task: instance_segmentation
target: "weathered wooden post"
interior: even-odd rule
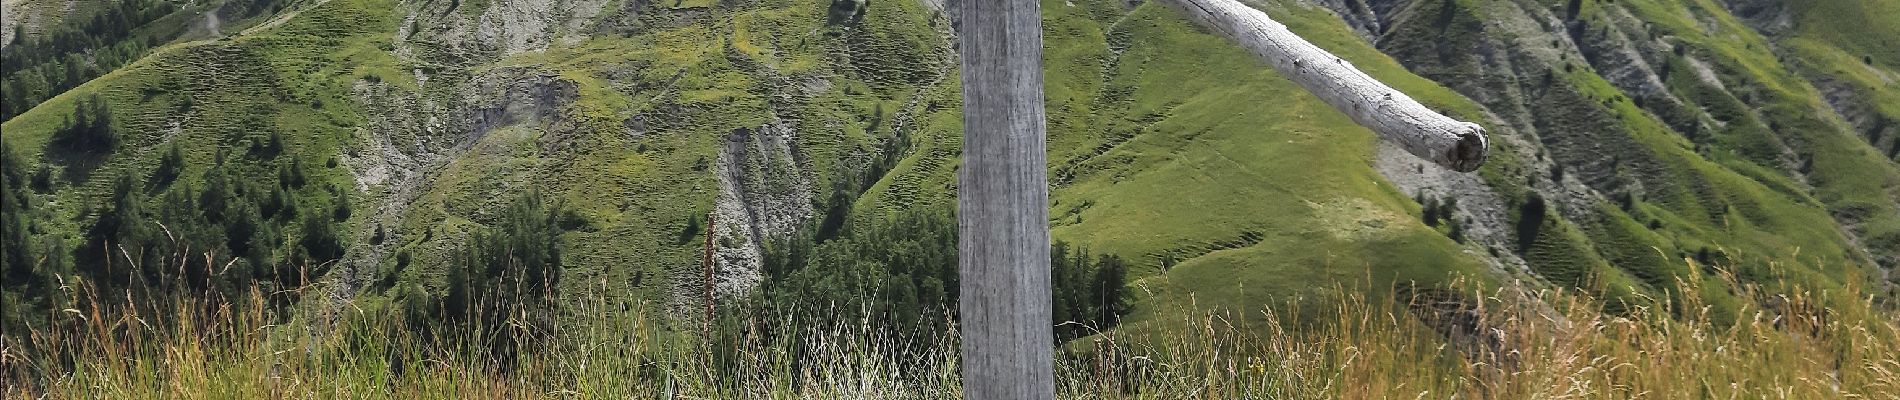
[[[961,21],[958,31],[964,107],[964,134],[958,191],[961,357],[964,397],[971,399],[1051,399],[1054,395],[1052,360],[1053,343],[1045,149],[1045,121],[1042,88],[1040,14],[1037,0],[961,0]]]
[[[965,132],[958,190],[961,351],[964,397],[971,399],[1053,399],[1051,299],[1044,114],[1042,92],[1040,15],[1037,0],[962,0],[959,6],[962,21],[959,29]],[[1236,42],[1335,108],[1413,154],[1458,171],[1474,171],[1483,163],[1489,146],[1479,125],[1452,119],[1371,78],[1347,62],[1307,42],[1261,12],[1233,0],[1161,0],[1188,15],[1193,21]]]

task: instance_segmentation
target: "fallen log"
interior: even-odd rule
[[[1180,10],[1199,25],[1216,32],[1251,52],[1285,76],[1357,122],[1419,157],[1460,172],[1474,171],[1484,162],[1489,147],[1483,128],[1477,124],[1457,120],[1430,109],[1359,70],[1350,63],[1308,42],[1262,12],[1234,0],[1160,0],[1165,4]]]

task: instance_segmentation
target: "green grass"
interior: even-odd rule
[[[1892,210],[1894,163],[1865,156],[1872,151],[1827,115],[1819,93],[1789,70],[1796,62],[1778,56],[1772,43],[1710,1],[1637,0],[1618,2],[1585,1],[1576,18],[1592,36],[1607,28],[1622,30],[1641,50],[1645,39],[1663,43],[1660,58],[1647,61],[1664,72],[1667,91],[1689,105],[1673,114],[1656,101],[1643,108],[1568,48],[1545,49],[1543,38],[1520,38],[1507,25],[1534,22],[1514,19],[1515,7],[1464,1],[1422,2],[1392,15],[1379,47],[1404,61],[1413,72],[1445,82],[1486,101],[1504,119],[1527,122],[1537,130],[1538,158],[1550,157],[1608,198],[1624,190],[1641,193],[1626,211],[1613,202],[1590,201],[1585,211],[1567,213],[1554,223],[1562,234],[1544,235],[1525,253],[1532,269],[1562,285],[1592,287],[1642,298],[1681,297],[1670,293],[1674,279],[1686,279],[1678,261],[1706,248],[1745,253],[1743,280],[1760,282],[1790,275],[1813,287],[1833,287],[1879,276],[1873,265],[1834,224],[1821,223],[1846,215],[1873,215],[1860,210]],[[1504,165],[1486,167],[1481,176],[1513,204],[1523,201],[1522,181],[1546,172],[1526,170],[1505,154]],[[1692,119],[1729,121],[1697,133],[1699,146],[1666,124],[1686,115]],[[1709,64],[1727,89],[1701,84],[1685,60],[1685,55]],[[1881,234],[1889,212],[1866,218],[1852,230],[1863,239]],[[1520,51],[1570,53],[1544,61],[1505,55]],[[1798,172],[1788,153],[1813,157],[1812,170]],[[1731,297],[1717,285],[1702,285],[1705,299]],[[1564,30],[1547,26],[1528,34],[1550,34],[1552,47]],[[1713,302],[1732,315],[1736,299]],[[1683,56],[1669,54],[1668,44],[1680,44]],[[1561,13],[1564,2],[1540,2]]]
[[[1868,56],[1889,68],[1900,65],[1900,47],[1892,42],[1893,38],[1900,37],[1900,27],[1888,22],[1900,20],[1900,3],[1892,0],[1872,0],[1849,2],[1795,2],[1790,4],[1798,19],[1802,37],[1838,46],[1839,50],[1859,56]]]
[[[1870,271],[1829,215],[1864,215],[1855,228],[1864,244],[1900,243],[1895,168],[1831,119],[1809,77],[1818,71],[1847,81],[1880,112],[1896,115],[1890,55],[1858,60],[1886,47],[1835,32],[1812,32],[1781,42],[1755,34],[1711,0],[1584,2],[1586,20],[1622,6],[1715,68],[1729,90],[1702,85],[1678,63],[1666,85],[1703,115],[1731,120],[1702,151],[1584,65],[1556,77],[1556,87],[1534,111],[1583,134],[1538,142],[1525,152],[1574,162],[1616,157],[1621,179],[1650,189],[1626,211],[1610,200],[1585,205],[1594,218],[1551,217],[1539,239],[1521,252],[1548,287],[1577,287],[1600,301],[1558,294],[1447,290],[1459,276],[1491,289],[1514,277],[1485,267],[1479,245],[1460,245],[1417,219],[1418,206],[1370,167],[1376,138],[1246,54],[1152,3],[1043,1],[1054,238],[1130,260],[1138,311],[1119,329],[1068,344],[1081,358],[1062,361],[1064,398],[1113,397],[1132,388],[1155,397],[1629,397],[1691,398],[1771,393],[1828,398],[1832,384],[1873,397],[1900,392],[1894,361],[1875,357],[1900,350],[1891,320],[1861,304]],[[470,231],[494,220],[500,199],[538,188],[584,216],[588,224],[561,238],[569,264],[556,349],[522,361],[519,375],[489,375],[484,354],[415,337],[378,316],[390,308],[373,292],[340,309],[308,304],[284,314],[200,314],[181,310],[172,320],[214,321],[210,326],[135,325],[71,299],[53,318],[88,330],[136,330],[140,341],[73,331],[35,348],[71,348],[84,360],[69,370],[36,360],[22,368],[53,378],[45,389],[57,395],[180,396],[660,397],[666,395],[793,397],[955,397],[955,357],[943,352],[918,356],[931,372],[893,380],[891,361],[872,356],[884,343],[871,326],[812,327],[800,340],[837,345],[831,354],[792,355],[784,342],[733,346],[758,363],[738,372],[715,365],[687,318],[670,317],[674,286],[697,281],[699,241],[678,239],[692,218],[703,218],[719,192],[710,166],[729,131],[776,122],[795,129],[817,202],[828,202],[832,187],[862,192],[848,208],[856,222],[953,199],[961,125],[957,76],[937,17],[915,1],[872,1],[858,27],[825,26],[825,1],[657,2],[651,10],[682,22],[564,42],[539,51],[452,64],[425,48],[417,59],[393,54],[401,1],[337,0],[304,10],[284,25],[230,40],[174,44],[0,126],[8,143],[37,152],[79,95],[105,95],[128,128],[127,147],[88,178],[41,197],[54,210],[48,235],[81,232],[113,176],[148,172],[166,140],[184,143],[189,162],[182,185],[194,184],[217,148],[269,131],[284,132],[306,168],[365,150],[377,134],[404,149],[428,147],[445,153],[401,216],[376,217],[392,188],[370,184],[348,226],[360,233],[380,224],[395,232],[391,252],[412,252],[419,267],[396,271],[393,256],[371,273],[396,274],[400,285],[440,286],[439,267]],[[1471,0],[1400,16],[1444,21],[1399,25],[1419,33],[1387,36],[1383,55],[1324,9],[1288,0],[1259,4],[1295,31],[1426,104],[1463,119],[1484,121],[1487,110],[1422,76],[1464,80],[1476,60],[1424,52],[1436,45],[1473,49],[1495,15]],[[430,136],[418,118],[477,94],[442,82],[477,79],[541,84],[570,95],[549,112],[466,137]],[[1454,299],[1520,296],[1543,302],[1498,306],[1508,347],[1475,352],[1419,317],[1393,289],[1442,288]],[[1494,140],[1494,157],[1478,174],[1510,203],[1525,201],[1531,169],[1509,141]],[[1799,177],[1778,161],[1783,144],[1821,157]],[[1834,308],[1763,309],[1769,291]],[[351,322],[323,336],[302,334],[329,311]],[[355,187],[348,170],[315,167],[316,182]],[[1116,364],[1111,376],[1090,371],[1119,354],[1148,356],[1146,363]],[[237,168],[265,177],[282,161],[244,160]],[[1804,10],[1804,16],[1862,14],[1830,4]],[[1814,334],[1775,327],[1775,313],[1796,324],[1814,323]],[[1682,261],[1711,248],[1722,269]],[[478,16],[488,2],[466,1],[457,17]],[[1511,371],[1495,356],[1524,353]],[[1779,60],[1771,43],[1800,57]],[[888,156],[889,171],[864,172]],[[795,365],[860,366],[798,370]]]
[[[72,90],[0,125],[10,143],[38,154],[81,96],[98,93],[111,104],[115,119],[120,122],[121,147],[100,166],[82,175],[60,168],[61,175],[85,177],[82,182],[62,178],[58,188],[41,200],[53,205],[54,217],[44,222],[51,233],[79,233],[91,220],[91,211],[108,198],[109,182],[121,175],[147,176],[168,143],[179,143],[184,150],[187,168],[172,190],[201,186],[202,173],[212,165],[217,147],[232,149],[232,171],[240,176],[270,177],[278,166],[301,161],[313,182],[297,195],[315,199],[327,184],[350,188],[354,181],[346,171],[328,167],[362,117],[347,105],[347,84],[311,80],[297,71],[342,64],[339,59],[364,59],[362,47],[374,48],[377,20],[324,18],[391,4],[374,0],[337,1],[278,31],[224,41],[174,44],[155,51],[153,55]],[[275,130],[286,137],[286,156],[266,159],[245,155],[244,144],[252,138],[261,138]],[[79,235],[65,235],[68,249],[79,244]]]
[[[1728,93],[1695,87],[1687,76],[1671,79],[1672,90],[1687,100],[1703,104],[1733,103],[1741,95],[1752,113],[1738,119],[1756,132],[1766,132],[1798,154],[1813,158],[1812,170],[1803,175],[1813,189],[1796,191],[1784,176],[1793,175],[1787,167],[1746,150],[1750,144],[1718,146],[1742,152],[1755,166],[1725,158],[1719,151],[1711,159],[1785,194],[1762,193],[1744,201],[1725,195],[1766,232],[1783,232],[1813,225],[1806,222],[1817,220],[1813,213],[1774,205],[1774,197],[1786,197],[1796,203],[1820,203],[1828,213],[1854,223],[1851,229],[1881,257],[1893,257],[1894,248],[1884,239],[1900,237],[1894,230],[1900,223],[1891,212],[1870,212],[1896,208],[1893,193],[1900,189],[1900,169],[1829,112],[1820,92],[1796,71],[1830,71],[1862,89],[1877,112],[1889,113],[1900,104],[1878,90],[1879,64],[1868,65],[1825,44],[1845,39],[1838,33],[1859,18],[1878,18],[1893,11],[1895,2],[1866,2],[1793,5],[1801,30],[1777,44],[1781,50],[1771,51],[1770,41],[1722,13],[1713,32],[1700,23],[1681,18],[1680,8],[1721,9],[1705,2],[1675,6],[1675,2],[1642,0],[1625,3],[1690,49],[1687,54],[1712,64],[1729,89]],[[1772,248],[1802,248],[1806,254],[1821,253],[1823,258],[1838,254],[1852,262],[1861,257],[1837,246],[1799,239],[1833,236],[1824,230],[1818,229],[1765,244],[1762,235],[1752,235],[1755,243]],[[1887,24],[1874,24],[1855,38],[1873,38],[1893,29]],[[1870,51],[1879,44],[1863,39],[1842,45]],[[1818,258],[1809,265],[1838,264],[1831,260]],[[1840,16],[1847,19],[1824,18],[1820,15]],[[1887,56],[1872,54],[1876,62]]]
[[[416,56],[394,54],[403,3],[392,0],[337,0],[301,10],[284,25],[228,40],[175,44],[0,126],[19,149],[40,149],[80,94],[103,93],[128,125],[128,147],[84,182],[73,182],[43,199],[55,209],[49,234],[81,232],[110,178],[149,171],[159,153],[141,150],[172,140],[187,145],[186,185],[194,184],[216,148],[271,130],[285,133],[304,166],[321,166],[340,154],[363,154],[378,134],[402,149],[431,148],[448,156],[427,173],[405,213],[384,218],[367,211],[391,201],[393,187],[369,185],[347,230],[391,229],[393,251],[412,252],[419,267],[397,272],[393,256],[371,271],[439,288],[439,266],[470,230],[492,221],[500,199],[535,187],[558,198],[589,221],[567,237],[574,286],[609,282],[625,298],[667,303],[667,287],[697,280],[698,241],[677,239],[692,218],[703,218],[719,193],[711,167],[726,133],[777,121],[795,130],[817,204],[827,202],[835,186],[863,192],[848,208],[856,221],[952,200],[961,128],[958,85],[939,15],[912,1],[874,1],[852,29],[825,25],[826,2],[795,0],[655,3],[651,11],[680,22],[554,43],[547,50],[455,62],[422,46]],[[1296,299],[1308,310],[1367,288],[1411,282],[1436,284],[1461,275],[1487,281],[1507,279],[1479,261],[1484,247],[1457,243],[1417,220],[1418,206],[1370,167],[1376,138],[1241,51],[1158,5],[1079,0],[1043,2],[1054,238],[1130,259],[1135,280],[1150,290],[1143,305],[1193,303],[1208,309],[1246,309]],[[1855,227],[1863,244],[1900,243],[1900,219],[1892,213],[1900,172],[1816,110],[1825,109],[1805,70],[1835,71],[1890,115],[1898,115],[1886,57],[1863,66],[1858,55],[1880,45],[1831,33],[1805,34],[1789,42],[1802,61],[1778,60],[1771,43],[1709,1],[1628,0],[1615,3],[1584,2],[1583,19],[1603,19],[1612,6],[1625,8],[1717,68],[1730,90],[1702,86],[1678,64],[1667,88],[1706,113],[1734,120],[1701,152],[1586,66],[1558,75],[1559,92],[1537,110],[1555,123],[1595,131],[1566,143],[1604,144],[1600,150],[1546,140],[1525,152],[1571,161],[1618,157],[1629,165],[1619,174],[1652,190],[1627,211],[1605,201],[1590,205],[1597,218],[1553,218],[1551,233],[1525,251],[1535,272],[1560,285],[1584,286],[1611,300],[1712,298],[1724,315],[1737,316],[1744,302],[1711,284],[1695,296],[1664,295],[1693,271],[1679,260],[1705,247],[1748,255],[1737,269],[1746,281],[1786,277],[1810,288],[1849,286],[1865,265],[1828,214],[1864,216]],[[1493,18],[1478,2],[1461,0],[1444,10],[1414,10],[1403,17],[1445,21],[1400,25],[1420,34],[1390,36],[1379,45],[1408,64],[1382,54],[1323,8],[1292,1],[1265,1],[1259,6],[1295,31],[1434,108],[1466,120],[1487,120],[1479,105],[1420,75],[1459,79],[1475,65],[1473,59],[1446,57],[1450,74],[1437,74],[1406,36],[1473,48]],[[467,118],[450,110],[478,96],[474,89],[441,83],[472,79],[537,82],[570,94],[546,114],[465,137],[423,131],[423,117]],[[1508,141],[1494,140],[1494,156],[1479,175],[1509,202],[1523,202],[1531,169]],[[1783,144],[1817,155],[1813,173],[1798,178],[1777,161]],[[349,170],[312,167],[318,182],[355,187]],[[890,169],[863,177],[881,148],[895,148]],[[262,177],[283,161],[245,161],[240,168]],[[1134,326],[1154,323],[1166,310],[1141,305]],[[468,0],[452,18],[471,18],[490,4]],[[1366,287],[1318,287],[1310,282],[1360,280]],[[1802,15],[1849,14],[1820,5]],[[164,136],[171,122],[182,123],[178,135]]]
[[[1777,394],[1797,398],[1887,398],[1900,393],[1900,321],[1864,300],[1823,307],[1817,297],[1861,298],[1859,292],[1772,291],[1718,273],[1707,278],[1737,287],[1740,297],[1782,300],[1775,308],[1744,307],[1750,318],[1734,324],[1718,323],[1704,313],[1669,315],[1651,307],[1613,315],[1599,311],[1604,302],[1562,291],[1531,291],[1517,285],[1491,290],[1464,280],[1410,293],[1383,287],[1347,291],[1313,310],[1256,307],[1229,309],[1179,303],[1161,305],[1178,311],[1154,318],[1161,322],[1095,336],[1059,349],[1055,370],[1057,398],[1466,398],[1495,399],[1730,398]],[[709,331],[671,326],[641,310],[655,305],[614,299],[605,285],[567,294],[569,316],[550,329],[518,332],[514,359],[498,357],[483,333],[456,331],[420,335],[388,304],[361,301],[329,312],[303,306],[276,311],[262,305],[273,295],[255,291],[227,302],[153,304],[135,313],[76,278],[56,296],[63,311],[46,318],[31,335],[0,344],[0,374],[14,384],[0,390],[0,398],[244,398],[277,397],[372,398],[960,398],[962,385],[954,326],[925,345],[895,341],[886,329],[855,322],[816,326],[798,324],[796,314],[738,314]],[[328,333],[311,335],[308,325],[330,320]],[[1683,309],[1703,309],[1693,298]]]
[[[489,199],[535,187],[559,197],[589,220],[589,226],[564,238],[573,258],[573,282],[609,281],[629,287],[629,297],[659,302],[673,301],[670,285],[697,280],[699,240],[677,240],[691,218],[704,219],[719,191],[712,166],[728,132],[781,122],[795,129],[817,196],[828,196],[839,171],[862,167],[864,152],[894,138],[889,133],[866,131],[873,126],[889,127],[898,112],[916,113],[925,126],[955,112],[940,96],[944,87],[954,89],[954,80],[927,88],[922,81],[883,79],[912,73],[911,67],[895,61],[943,62],[930,49],[940,46],[920,4],[878,1],[860,26],[848,32],[824,26],[825,3],[784,1],[704,8],[705,17],[733,24],[692,24],[645,31],[624,38],[605,35],[541,51],[512,55],[476,69],[477,73],[512,78],[552,76],[551,85],[573,88],[574,98],[558,105],[553,117],[519,122],[486,136],[443,168],[402,223],[407,232],[430,232],[402,245],[415,251],[418,265],[436,265],[470,228],[486,222],[494,208]],[[825,79],[829,87],[807,93],[795,81]],[[409,278],[436,285],[438,273],[424,270]],[[630,133],[626,122],[633,117],[645,121],[645,132]],[[928,98],[903,111],[912,98]],[[880,108],[886,111],[882,118],[867,118]]]
[[[1194,298],[1207,307],[1243,308],[1267,304],[1271,298],[1324,302],[1344,293],[1304,283],[1372,276],[1376,285],[1396,282],[1440,282],[1457,273],[1479,275],[1479,263],[1460,252],[1461,246],[1418,221],[1408,194],[1397,192],[1369,167],[1375,137],[1237,48],[1199,30],[1166,8],[1147,3],[1125,13],[1113,2],[1076,1],[1073,8],[1062,2],[1045,2],[1050,27],[1045,38],[1050,123],[1053,231],[1055,238],[1128,259],[1138,284],[1153,288],[1156,303]],[[1291,28],[1429,105],[1468,117],[1477,115],[1475,106],[1445,89],[1408,73],[1352,35],[1338,20],[1318,8],[1290,3],[1272,3],[1266,10]],[[1161,310],[1139,307],[1134,321],[1153,320]]]

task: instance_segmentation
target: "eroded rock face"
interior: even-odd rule
[[[1852,128],[1858,134],[1878,151],[1890,158],[1900,155],[1900,121],[1879,112],[1877,106],[1869,96],[1844,79],[1820,73],[1809,72],[1810,80],[1822,94],[1824,100],[1833,111],[1841,116]],[[1863,65],[1858,67],[1890,84],[1900,80],[1900,74],[1894,74],[1869,65]]]
[[[617,1],[496,0],[483,2],[404,1],[404,20],[393,38],[393,55],[416,67],[413,85],[370,77],[355,84],[356,99],[365,110],[403,110],[371,113],[341,164],[357,177],[358,189],[379,204],[355,242],[372,243],[349,253],[347,263],[364,271],[343,276],[341,288],[358,286],[378,268],[388,266],[398,247],[414,245],[417,253],[447,254],[470,227],[404,231],[404,220],[452,217],[475,220],[506,203],[506,199],[474,201],[438,212],[414,204],[438,188],[456,160],[520,156],[504,154],[482,140],[496,134],[509,141],[533,139],[536,147],[523,167],[551,171],[569,167],[563,154],[589,151],[576,145],[599,138],[588,136],[599,127],[570,109],[579,96],[577,84],[534,62],[512,65],[501,62],[510,56],[582,41],[593,35],[622,35],[654,27],[697,23],[704,10],[656,8],[641,0]],[[713,278],[719,296],[744,294],[761,281],[762,244],[771,238],[790,233],[812,218],[813,171],[803,158],[792,123],[775,119],[757,126],[734,130],[723,140],[711,170],[718,184],[710,230],[718,272]],[[627,138],[675,134],[677,106],[661,105],[621,120]],[[830,90],[832,83],[823,76],[788,77],[783,94]],[[618,85],[646,78],[627,69],[652,67],[647,65],[606,66],[602,78]],[[481,194],[523,185],[530,173],[487,184]],[[676,294],[683,305],[698,299],[698,275],[678,277],[695,288]],[[697,256],[690,265],[666,265],[662,269],[700,270]],[[642,87],[672,86],[674,82],[637,82]]]
[[[1734,15],[1749,23],[1752,27],[1766,35],[1776,35],[1785,32],[1794,27],[1793,13],[1788,10],[1787,0],[1725,0],[1721,2]]]
[[[459,112],[465,115],[458,120],[467,121],[467,126],[457,130],[476,137],[486,134],[499,127],[518,124],[532,124],[549,133],[562,133],[574,129],[562,113],[578,96],[576,84],[545,73],[535,71],[503,69],[498,73],[483,76],[471,82],[464,109]]]
[[[718,295],[743,295],[761,280],[762,245],[767,239],[792,233],[812,217],[811,172],[804,169],[794,156],[797,144],[794,129],[775,121],[756,128],[739,128],[727,134],[718,158],[716,168],[720,191],[716,204],[714,232],[719,273],[715,284]]]
[[[1467,249],[1466,253],[1476,259],[1489,261],[1494,267],[1503,270],[1529,273],[1530,269],[1514,250],[1515,232],[1509,216],[1510,204],[1480,177],[1474,174],[1460,173],[1420,160],[1394,145],[1380,142],[1373,160],[1373,167],[1403,193],[1439,199],[1456,199],[1458,205],[1447,219],[1457,220],[1464,227],[1464,235],[1486,251]]]
[[[23,6],[25,2],[21,0],[5,0],[0,2],[0,48],[10,45],[14,40],[15,34],[25,29],[16,32],[16,27],[32,27],[37,28],[38,23],[28,23],[29,19],[38,19],[38,13],[26,13]]]
[[[550,0],[504,0],[491,3],[469,27],[469,43],[476,45],[479,50],[498,53],[503,56],[530,51],[544,50],[552,40],[554,22],[549,19],[555,12],[554,2]]]
[[[1868,111],[1845,84],[1808,78],[1844,124],[1834,124],[1823,106],[1805,119],[1764,112],[1762,107],[1781,95],[1760,87],[1778,84],[1799,90],[1800,82],[1780,82],[1739,69],[1700,42],[1672,36],[1675,31],[1644,20],[1647,10],[1613,2],[1576,3],[1517,0],[1476,2],[1416,1],[1362,2],[1351,0],[1309,0],[1329,8],[1414,73],[1436,81],[1483,105],[1506,129],[1494,129],[1494,140],[1513,144],[1518,153],[1493,155],[1519,161],[1506,174],[1523,183],[1470,182],[1468,177],[1441,175],[1385,160],[1375,164],[1386,177],[1409,194],[1461,193],[1459,218],[1472,218],[1466,234],[1484,244],[1496,243],[1491,231],[1508,232],[1510,206],[1486,205],[1485,186],[1513,193],[1518,185],[1555,204],[1560,216],[1599,241],[1615,219],[1630,212],[1635,198],[1699,204],[1710,210],[1701,222],[1721,225],[1732,211],[1728,200],[1716,195],[1719,177],[1676,166],[1686,159],[1737,156],[1786,178],[1787,185],[1775,188],[1788,193],[1813,192],[1824,182],[1809,175],[1817,132],[1829,125],[1844,125],[1878,149],[1897,125]],[[1794,16],[1786,2],[1773,0],[1727,0],[1721,4],[1750,26],[1741,28],[1722,18],[1723,10],[1687,6],[1680,15],[1703,34],[1725,36],[1757,55],[1780,56],[1773,38],[1791,31]],[[1845,229],[1849,253],[1862,253],[1873,247],[1856,241],[1854,206],[1822,204]],[[1680,149],[1661,147],[1634,139],[1653,131],[1680,137]],[[1630,117],[1652,118],[1663,127],[1625,122]],[[1600,77],[1612,90],[1605,90],[1590,81]],[[1757,34],[1767,37],[1766,48],[1752,37]],[[1875,264],[1887,263],[1874,247]],[[1787,121],[1809,128],[1788,128]],[[1510,252],[1499,252],[1509,265]],[[1650,219],[1651,230],[1661,223]]]
[[[1574,102],[1595,102],[1550,84],[1567,64],[1584,65],[1578,46],[1560,16],[1534,2],[1483,2],[1479,10],[1444,7],[1441,2],[1319,0],[1342,16],[1363,34],[1372,34],[1374,42],[1419,74],[1437,80],[1491,110],[1492,141],[1509,145],[1494,146],[1493,159],[1514,159],[1528,170],[1525,185],[1553,203],[1566,218],[1582,220],[1594,216],[1595,206],[1613,192],[1639,190],[1641,181],[1625,175],[1616,165],[1629,162],[1610,155],[1636,147],[1624,134],[1599,127],[1617,125],[1599,109],[1566,110],[1557,107]],[[1477,175],[1459,174],[1415,162],[1382,145],[1373,166],[1404,193],[1460,201],[1454,217],[1465,223],[1466,235],[1488,251],[1474,255],[1504,269],[1525,270],[1525,261],[1516,256],[1511,217],[1512,206]],[[1643,68],[1636,67],[1627,72],[1631,82],[1665,94],[1662,84]],[[1448,29],[1466,29],[1454,40],[1413,40],[1409,35],[1435,36]],[[1482,13],[1489,19],[1479,24],[1469,13]],[[1545,172],[1555,169],[1569,171],[1562,176]],[[1618,57],[1640,59],[1625,51]],[[1556,148],[1569,149],[1560,155]]]
[[[1369,41],[1374,41],[1384,33],[1394,14],[1414,3],[1414,0],[1312,0],[1313,2],[1332,10],[1364,38]]]
[[[1590,26],[1580,22],[1572,22],[1570,30],[1573,41],[1580,45],[1580,51],[1589,64],[1598,68],[1598,73],[1625,93],[1635,97],[1656,99],[1680,104],[1667,90],[1659,74],[1660,64],[1666,64],[1669,45],[1642,29],[1644,22],[1631,15],[1625,9],[1615,8],[1606,12],[1612,22],[1601,26]]]
[[[353,91],[364,110],[402,110],[406,112],[366,113],[367,121],[353,136],[357,139],[339,158],[342,166],[355,176],[357,191],[377,200],[365,226],[356,233],[355,243],[363,243],[346,254],[337,288],[339,292],[353,291],[376,274],[398,245],[409,242],[410,235],[430,235],[424,232],[410,232],[399,229],[420,196],[427,192],[451,162],[465,154],[484,137],[507,126],[539,130],[542,149],[557,147],[575,128],[562,113],[578,96],[575,84],[530,68],[496,68],[475,76],[430,77],[420,69],[413,71],[418,89],[401,91],[381,79],[357,81]],[[451,251],[444,242],[427,243],[437,251]],[[337,297],[348,297],[352,293],[339,293]]]
[[[413,2],[404,5],[410,10],[395,38],[397,55],[455,64],[476,61],[493,61],[510,55],[543,50],[558,42],[571,43],[584,39],[593,31],[587,26],[604,12],[615,12],[605,8],[609,0],[558,1],[554,0],[493,0],[480,9],[472,9],[466,2]]]
[[[1517,155],[1532,172],[1526,182],[1545,198],[1554,201],[1567,219],[1590,220],[1598,203],[1617,196],[1643,196],[1654,191],[1682,190],[1652,183],[1675,181],[1655,165],[1658,161],[1632,139],[1607,105],[1627,101],[1649,109],[1673,128],[1693,131],[1701,123],[1694,109],[1669,91],[1664,82],[1672,47],[1626,10],[1608,6],[1603,18],[1590,23],[1566,18],[1566,9],[1528,1],[1483,2],[1470,9],[1445,6],[1441,3],[1418,3],[1383,17],[1385,33],[1377,39],[1379,46],[1422,76],[1433,78],[1485,106],[1512,129],[1497,133],[1529,148]],[[1561,76],[1579,69],[1597,73],[1629,98],[1599,98],[1562,83]],[[1462,29],[1454,40],[1419,41],[1413,37],[1446,29]]]

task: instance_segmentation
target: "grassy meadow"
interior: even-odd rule
[[[956,331],[945,331],[935,343],[903,343],[868,323],[802,325],[800,316],[825,310],[735,311],[707,326],[688,318],[655,317],[646,304],[616,304],[595,292],[575,294],[573,316],[549,330],[536,330],[526,314],[500,331],[430,334],[406,328],[403,315],[373,304],[352,304],[331,315],[312,308],[273,306],[272,297],[296,294],[258,292],[225,301],[188,300],[126,308],[114,293],[96,293],[75,278],[61,284],[63,310],[32,331],[0,342],[0,375],[6,398],[959,398]],[[1486,398],[1491,399],[1704,398],[1893,398],[1900,395],[1900,322],[1891,311],[1865,300],[1858,291],[1773,293],[1740,282],[1741,295],[1771,306],[1746,308],[1739,323],[1715,322],[1702,304],[1671,304],[1614,315],[1601,312],[1602,302],[1572,292],[1455,283],[1432,291],[1394,288],[1381,297],[1343,296],[1326,310],[1277,312],[1273,308],[1180,312],[1067,343],[1057,358],[1059,398]],[[491,345],[504,336],[521,338],[500,349]],[[1698,290],[1685,280],[1678,290]]]
[[[203,33],[197,12],[175,14],[131,35],[154,45],[1,123],[3,139],[46,184],[22,190],[21,240],[45,251],[2,304],[27,327],[0,331],[0,399],[393,398],[961,398],[955,322],[921,311],[925,335],[876,317],[911,310],[868,298],[830,309],[721,299],[716,320],[697,313],[705,248],[774,250],[774,234],[703,219],[725,196],[770,193],[810,202],[809,223],[861,235],[896,255],[811,260],[811,292],[845,280],[867,294],[901,279],[893,259],[955,270],[916,235],[863,233],[954,202],[962,124],[950,20],[934,1],[737,0],[611,1],[546,32],[547,45],[511,52],[462,31],[513,3],[493,1],[330,0],[297,2]],[[1790,2],[1796,30],[1765,33],[1718,2],[1699,0],[1410,2],[1372,32],[1313,0],[1248,1],[1300,35],[1433,108],[1495,131],[1492,159],[1468,181],[1408,190],[1379,161],[1377,137],[1230,44],[1156,2],[1042,0],[1052,236],[1089,253],[1126,259],[1132,312],[1114,328],[1062,323],[1092,333],[1059,345],[1059,398],[1900,399],[1900,276],[1890,273],[1900,253],[1900,133],[1899,60],[1900,0]],[[503,202],[529,191],[569,209],[552,240],[563,276],[548,302],[472,325],[444,310],[470,237],[510,224]],[[179,281],[108,282],[124,270],[74,260],[89,243],[125,244],[128,234],[92,230],[106,214],[143,215],[175,246],[174,227],[212,233],[204,263],[144,264],[150,277],[213,276],[235,290],[195,292]],[[63,154],[56,140],[88,98],[108,102],[120,144],[95,153]],[[312,280],[322,269],[275,268],[298,262],[306,226],[329,226],[351,249],[338,272],[314,286],[256,284]],[[170,198],[224,200],[248,216],[276,194],[307,211],[257,226],[196,222],[213,207],[171,206]],[[782,166],[761,141],[746,151],[747,135],[791,137]],[[140,200],[113,204],[118,181],[143,183]],[[1491,216],[1492,237],[1463,236],[1474,216]],[[1648,66],[1634,74],[1613,50],[1628,47]],[[152,180],[174,152],[182,169]]]

